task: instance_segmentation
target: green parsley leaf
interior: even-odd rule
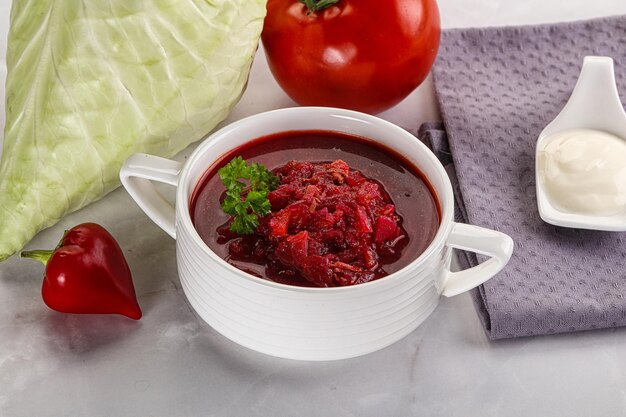
[[[218,171],[218,175],[227,190],[225,198],[221,206],[223,211],[233,217],[230,227],[231,232],[242,234],[253,234],[259,224],[259,218],[271,214],[271,207],[268,197],[269,192],[276,188],[279,183],[279,178],[264,166],[257,163],[249,164],[239,155]]]

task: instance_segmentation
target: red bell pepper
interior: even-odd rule
[[[75,226],[66,232],[55,250],[39,250],[22,252],[21,256],[38,260],[46,266],[42,290],[42,297],[47,306],[54,310],[67,313],[83,313],[120,314],[136,320],[141,318],[142,314],[137,301],[130,270],[120,247],[113,237],[102,226],[92,223],[86,223]]]

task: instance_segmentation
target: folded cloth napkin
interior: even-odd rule
[[[614,60],[618,87],[623,103],[626,92],[626,16],[552,25],[444,31],[442,37],[439,55],[433,70],[436,90],[444,125],[428,124],[421,126],[419,136],[428,141],[443,162],[452,164],[458,181],[457,194],[457,215],[459,220],[501,231],[510,235],[516,241],[513,257],[501,273],[474,291],[473,296],[482,321],[490,338],[494,339],[613,327],[626,325],[626,233],[579,230],[551,226],[540,219],[536,203],[534,167],[535,144],[539,133],[563,108],[575,84],[585,55],[611,56]],[[470,267],[485,259],[466,253],[461,262]]]

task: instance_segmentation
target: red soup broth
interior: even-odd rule
[[[360,171],[364,176],[377,182],[386,192],[395,206],[395,213],[399,218],[399,225],[406,233],[408,240],[402,244],[401,253],[391,259],[380,258],[375,279],[391,274],[405,267],[423,253],[433,240],[440,224],[441,210],[433,188],[419,169],[396,152],[368,139],[344,133],[329,131],[287,131],[255,139],[223,155],[206,171],[197,184],[190,200],[190,215],[197,232],[210,249],[227,262],[239,269],[257,277],[296,286],[317,286],[298,275],[287,278],[266,272],[270,269],[264,262],[247,262],[233,259],[229,253],[229,242],[224,239],[223,232],[231,216],[223,212],[220,205],[225,193],[225,188],[216,172],[235,157],[240,156],[250,163],[259,163],[274,171],[293,160],[316,163],[340,160],[345,161],[351,169]]]

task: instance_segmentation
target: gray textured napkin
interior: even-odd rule
[[[420,129],[420,137],[428,141],[444,163],[449,163],[452,175],[456,170],[458,217],[469,223],[499,230],[510,235],[515,241],[514,255],[505,270],[474,292],[474,300],[489,337],[493,339],[585,330],[626,325],[626,234],[561,228],[545,224],[539,216],[536,204],[534,170],[534,148],[539,132],[561,111],[574,86],[585,55],[602,55],[614,57],[618,88],[623,102],[626,95],[626,16],[578,22],[526,27],[451,30],[443,32],[439,55],[433,71],[436,91],[445,125],[427,124]],[[465,263],[468,267],[484,259],[465,253]]]

